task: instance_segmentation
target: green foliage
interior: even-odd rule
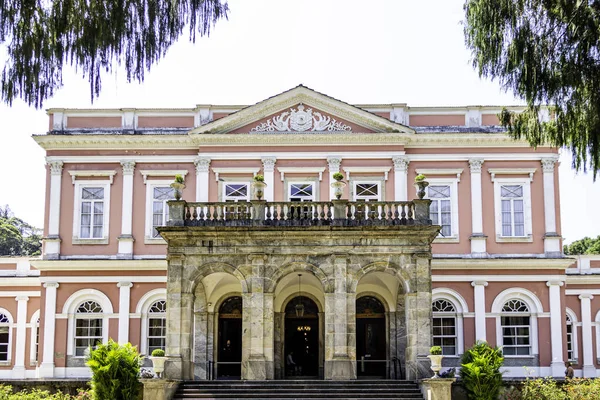
[[[500,349],[490,347],[486,342],[478,341],[475,345],[465,352],[462,357],[461,364],[460,376],[467,390],[469,399],[474,400],[496,400],[502,386],[502,373],[499,371],[503,364],[504,359]]]
[[[264,176],[260,174],[256,174],[258,175],[255,175],[253,179],[255,180],[253,181],[260,182],[264,182]]]
[[[165,351],[161,349],[154,349],[151,354],[152,357],[164,357],[165,355]]]
[[[551,145],[557,147],[568,146],[573,154],[573,166],[578,169],[591,167],[595,177],[600,170],[600,14],[597,1],[531,0],[466,0],[464,28],[466,45],[472,51],[473,63],[480,76],[497,79],[505,90],[512,92],[526,102],[526,111],[517,114],[505,109],[500,116],[500,121],[514,138],[526,138],[532,146]],[[543,104],[552,104],[550,119],[543,117]]]
[[[2,100],[10,105],[15,98],[20,98],[30,105],[41,107],[43,102],[62,86],[62,70],[64,65],[75,65],[88,78],[92,100],[101,92],[101,71],[111,72],[113,68],[124,64],[127,80],[142,82],[146,72],[165,55],[170,46],[178,40],[188,26],[190,40],[195,41],[196,35],[209,35],[211,27],[222,18],[227,18],[228,5],[226,0],[161,0],[37,1],[3,0],[0,4],[0,45],[5,45],[7,56],[0,80]]]
[[[41,230],[32,226],[20,219],[14,216],[14,215],[7,204],[4,208],[0,207],[0,256],[36,256],[40,254],[41,250]]]
[[[332,176],[334,180],[338,181],[342,181],[344,179],[344,175],[342,173],[338,172],[337,172],[332,175]]]
[[[184,179],[182,175],[178,174],[176,175],[175,176],[175,183],[183,184],[184,183]]]
[[[141,359],[137,349],[129,343],[121,345],[111,340],[106,344],[99,344],[96,349],[92,350],[87,360],[87,364],[90,368],[92,372],[92,376],[91,383],[93,395],[93,400],[128,400],[136,398],[139,392],[139,378]]]
[[[594,254],[600,254],[600,236],[596,237],[598,238],[592,239],[594,238],[585,237],[582,239],[575,241],[569,245],[564,245],[563,250],[566,255],[571,255]]]
[[[12,387],[8,385],[0,385],[0,400],[92,400],[91,395],[86,391],[80,391],[78,395],[74,397],[60,392],[53,394],[47,391],[38,389],[26,390],[14,393]]]
[[[442,348],[439,346],[432,346],[430,349],[430,354],[433,355],[441,355],[442,353]]]
[[[577,379],[569,379],[565,385],[563,385],[563,389],[565,392],[569,400],[577,400],[600,399],[600,379]]]
[[[539,378],[537,379],[529,379],[524,383],[521,394],[523,400],[565,400],[566,398],[565,393],[557,385],[556,381],[550,378]]]
[[[427,177],[423,174],[420,174],[415,177],[415,182],[420,182],[425,180],[426,178]]]

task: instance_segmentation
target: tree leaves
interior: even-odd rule
[[[585,170],[591,167],[595,178],[600,170],[600,1],[540,0],[468,0],[465,5],[465,43],[472,53],[474,66],[481,76],[499,80],[502,87],[525,100],[528,109],[519,115],[505,110],[501,116],[501,121],[513,138],[526,138],[532,146],[550,145],[557,147],[569,147],[573,155],[573,167]],[[541,106],[550,104],[550,116]]]
[[[563,250],[566,255],[572,255],[595,254],[600,254],[600,235],[596,238],[585,237],[579,240],[573,242],[569,245],[564,245]]]
[[[62,69],[65,64],[72,64],[89,80],[91,101],[101,93],[101,72],[111,72],[115,66],[124,65],[128,81],[143,82],[145,72],[164,56],[169,47],[182,35],[185,27],[189,27],[190,40],[195,41],[197,35],[209,35],[211,27],[221,18],[227,18],[228,5],[224,0],[0,0],[0,44],[6,43],[7,59],[0,78],[1,99],[10,105],[14,99],[19,98],[38,108],[62,85]]]
[[[32,226],[20,219],[15,217],[8,206],[0,207],[0,256],[35,256],[40,254],[41,248],[41,230]]]

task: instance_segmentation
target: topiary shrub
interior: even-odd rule
[[[101,344],[91,351],[87,360],[87,364],[92,371],[92,376],[91,383],[93,400],[128,400],[135,399],[138,395],[140,387],[139,378],[141,358],[136,348],[129,343],[121,345],[111,340],[106,344]]]
[[[500,348],[493,348],[483,341],[478,341],[475,345],[465,352],[462,357],[461,364],[460,376],[467,390],[469,400],[495,400],[498,396],[499,392],[502,387],[502,373],[499,371],[503,364],[504,359]]]
[[[151,354],[152,357],[164,357],[165,355],[165,351],[161,349],[154,349]]]

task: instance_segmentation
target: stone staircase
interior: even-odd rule
[[[180,384],[173,399],[268,399],[273,400],[284,399],[288,400],[293,399],[376,399],[423,400],[423,396],[417,383],[412,381],[394,380],[365,380],[343,381],[305,380],[274,380],[269,381],[185,381]]]

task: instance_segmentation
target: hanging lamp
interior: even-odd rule
[[[304,313],[304,305],[302,304],[301,295],[301,278],[302,274],[298,274],[299,284],[298,298],[298,302],[295,307],[296,315],[299,318],[303,317]]]

